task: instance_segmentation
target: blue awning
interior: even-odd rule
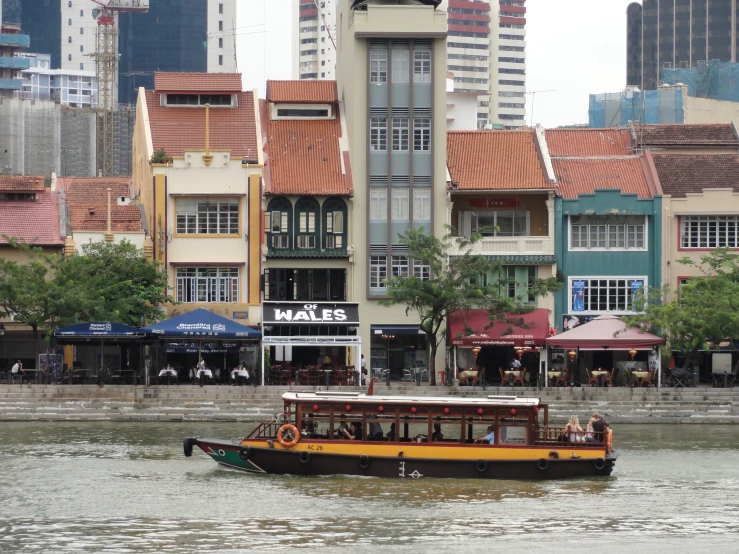
[[[94,337],[103,339],[107,338],[118,339],[135,339],[144,337],[145,333],[142,329],[122,324],[106,322],[91,322],[77,324],[57,329],[54,333],[54,337],[59,339],[66,338],[92,338]]]
[[[199,308],[179,316],[144,327],[143,330],[148,334],[161,337],[185,337],[196,340],[231,339],[249,339],[256,340],[261,338],[261,333],[250,327],[242,325],[222,316],[213,313],[203,308]]]

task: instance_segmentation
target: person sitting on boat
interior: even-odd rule
[[[494,444],[494,433],[495,429],[493,425],[491,425],[487,428],[488,434],[482,437],[475,439],[474,443],[483,443],[487,442],[487,444]]]
[[[582,442],[584,430],[580,427],[578,418],[576,415],[572,415],[568,423],[565,427],[565,434],[570,442]]]
[[[597,421],[595,415],[589,419],[586,429],[584,439],[587,442],[595,442],[595,434],[593,426],[593,423]]]
[[[341,430],[344,437],[350,440],[362,440],[362,434],[361,423],[352,421],[350,425],[350,431],[345,428]]]
[[[609,426],[607,421],[606,421],[597,413],[592,416],[596,419],[593,423],[593,442],[603,442],[604,440],[605,434]]]
[[[383,439],[383,431],[380,422],[373,422],[369,424],[369,431],[368,440],[379,441]]]
[[[388,432],[385,436],[387,441],[395,441],[395,424],[393,421],[390,426],[390,428]]]
[[[441,428],[440,423],[434,423],[433,428],[432,441],[436,442],[437,441],[443,441],[443,437],[444,437],[443,433],[441,432]]]

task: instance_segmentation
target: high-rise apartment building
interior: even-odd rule
[[[355,300],[359,302],[359,332],[364,352],[370,351],[370,368],[428,367],[430,350],[413,314],[407,315],[404,306],[383,307],[378,302],[387,296],[387,277],[414,274],[420,279],[430,279],[430,268],[411,260],[400,236],[413,227],[441,237],[447,219],[446,188],[446,12],[435,8],[431,0],[405,0],[392,4],[378,0],[360,2],[344,0],[338,6],[337,52],[338,98],[343,104],[349,146],[353,192],[352,245]],[[436,369],[443,369],[444,348],[440,346],[436,359]]]
[[[644,90],[653,90],[659,86],[662,68],[696,67],[701,62],[713,60],[737,62],[737,54],[739,19],[739,6],[737,0],[644,0],[641,4],[634,2],[627,7],[627,84],[639,86]]]
[[[337,0],[293,0],[293,79],[322,79],[331,80],[336,79],[336,12]]]
[[[525,46],[525,35],[526,13],[525,0],[443,0],[441,6],[448,13],[447,70],[454,74],[454,92],[478,92],[478,129],[490,126],[506,128],[518,128],[523,126],[525,118],[526,63]]]
[[[221,72],[236,72],[235,52],[236,0],[157,0],[149,2],[149,11],[145,13],[122,13],[116,17],[119,34],[119,66],[118,87],[120,103],[134,103],[136,96],[136,87],[152,88],[154,71]],[[50,54],[52,69],[95,71],[95,61],[91,54],[95,53],[97,24],[92,12],[100,7],[91,0],[14,0],[13,17],[18,18],[24,33],[30,35],[31,48],[34,52]]]

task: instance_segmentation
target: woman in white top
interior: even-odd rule
[[[595,438],[593,424],[598,419],[594,416],[590,418],[590,419],[587,425],[586,430],[584,441],[588,442],[594,442]]]
[[[565,433],[569,440],[569,442],[582,442],[584,430],[580,427],[578,418],[576,415],[572,415],[568,423],[565,428]]]

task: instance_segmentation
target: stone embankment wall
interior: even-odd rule
[[[263,421],[282,409],[281,395],[288,387],[255,387],[207,386],[202,388],[190,385],[137,387],[121,385],[99,387],[95,385],[0,385],[0,421],[42,420],[66,421]],[[488,387],[484,391],[479,387],[459,389],[395,384],[389,388],[375,384],[375,394],[445,396],[463,395],[470,396],[511,395],[539,397],[550,406],[550,420],[563,423],[574,413],[583,422],[595,410],[614,423],[739,423],[739,389],[691,388],[687,389],[563,388],[540,391],[534,388]],[[315,390],[309,387],[296,387],[292,390]],[[355,389],[331,387],[332,391]]]

